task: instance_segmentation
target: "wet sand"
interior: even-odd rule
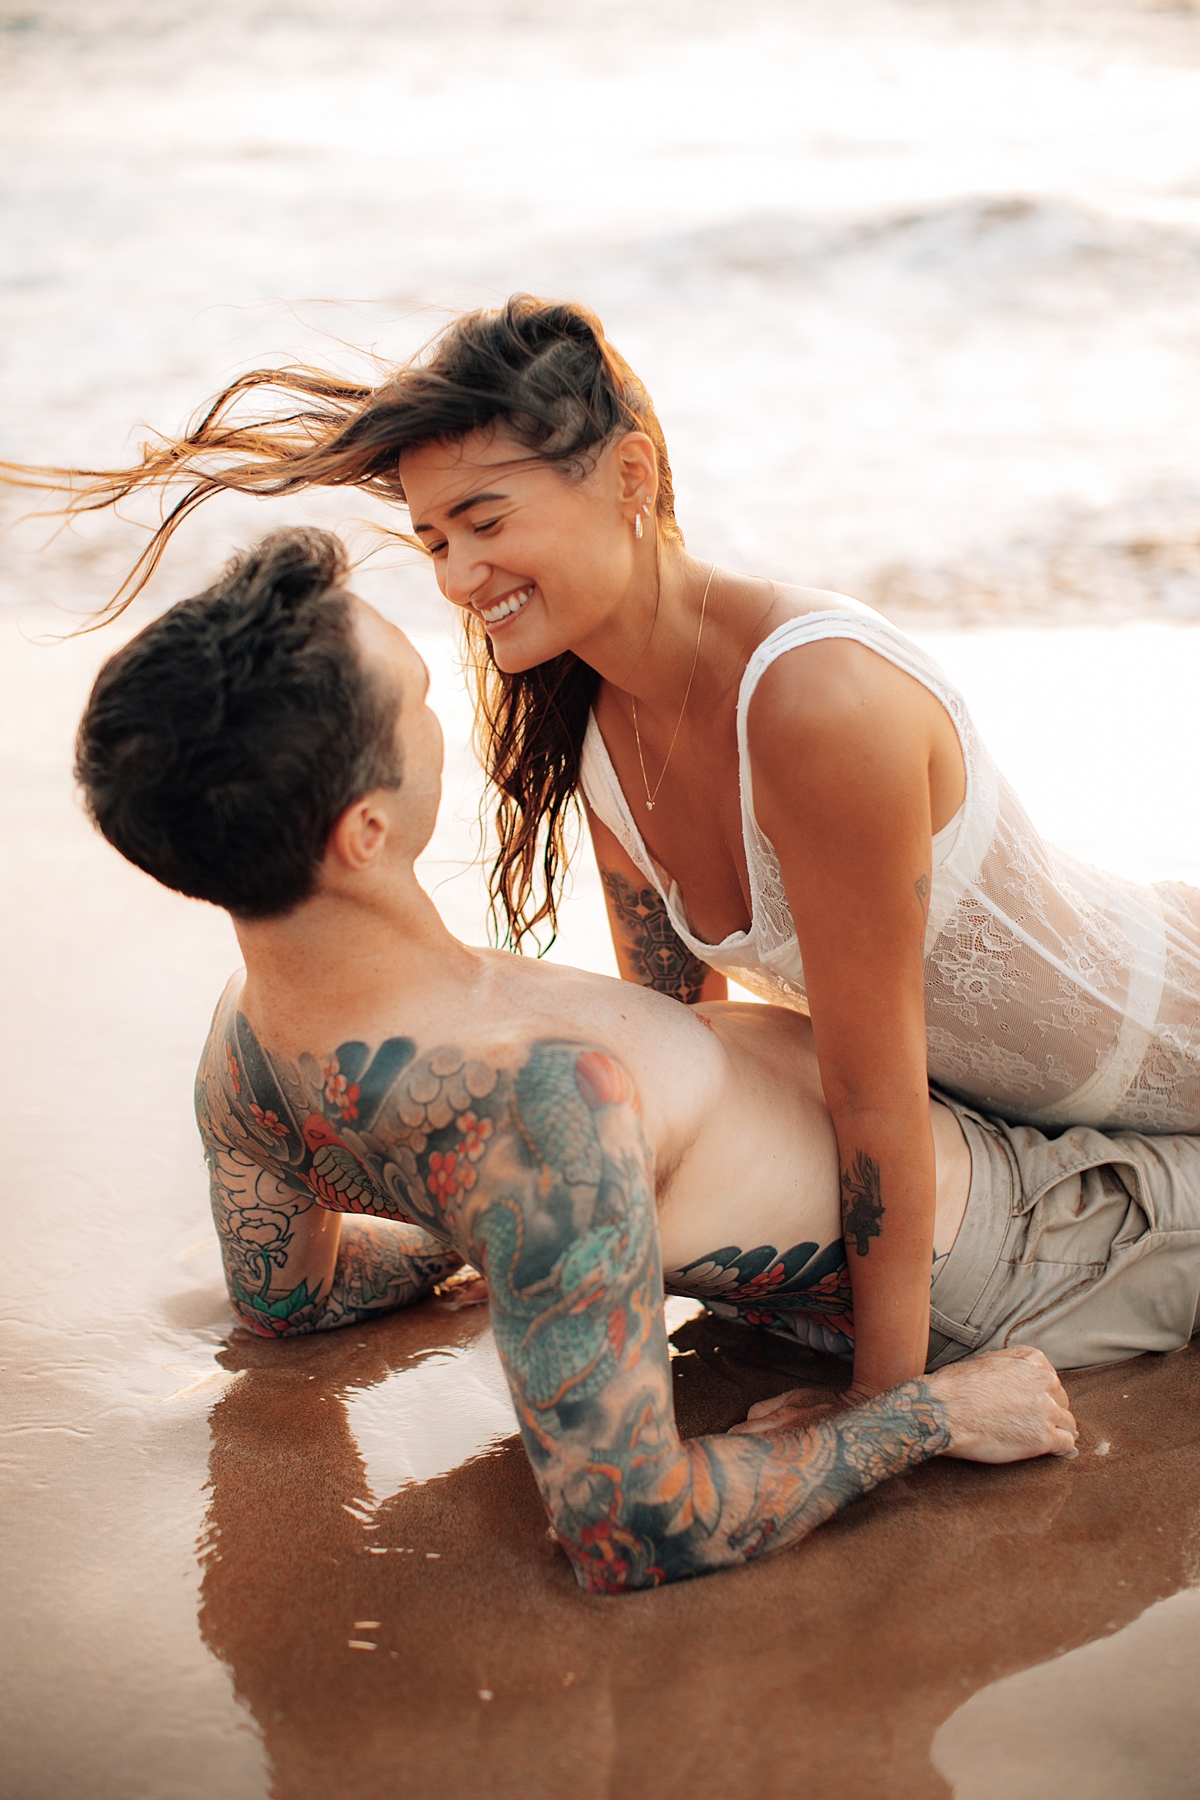
[[[367,1327],[289,1343],[263,1343],[234,1328],[221,1281],[189,1099],[192,1073],[213,1000],[237,956],[224,919],[158,889],[95,839],[70,794],[69,739],[95,665],[115,638],[42,648],[22,641],[10,619],[3,648],[4,840],[22,846],[6,880],[4,1085],[16,1145],[6,1160],[5,1678],[4,1800],[227,1800],[577,1795],[606,1800],[833,1794],[852,1800],[1001,1800],[1087,1794],[1090,1800],[1184,1800],[1196,1793],[1200,1628],[1200,1348],[1067,1377],[1083,1433],[1078,1460],[990,1470],[943,1461],[890,1484],[797,1547],[749,1569],[622,1600],[582,1596],[547,1533],[482,1314],[429,1303]],[[841,1368],[673,1303],[677,1411],[684,1432],[718,1431],[796,1379],[836,1383]],[[429,637],[436,703],[452,725],[446,811],[425,872],[443,881],[469,857],[472,771],[460,736],[451,647]],[[1031,768],[1080,734],[1087,705],[1068,691],[1071,637],[1062,639],[1059,718],[1024,734]],[[973,640],[980,710],[1004,703],[1003,634]],[[584,881],[562,954],[603,962]],[[1178,630],[1153,649],[1159,664],[1200,677],[1200,635]],[[1110,844],[1138,843],[1136,766],[1110,817]],[[1154,747],[1152,708],[1144,701],[1125,711],[1130,736]],[[460,923],[474,904],[462,879],[441,889]],[[1046,775],[1030,797],[1036,813],[1064,803]],[[1131,661],[1108,633],[1111,678]],[[1194,787],[1199,752],[1180,775]]]

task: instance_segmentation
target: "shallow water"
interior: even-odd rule
[[[1075,852],[1145,878],[1200,879],[1194,696],[1200,683],[1197,299],[1200,262],[1200,20],[1193,9],[1096,5],[709,4],[375,0],[27,2],[1,15],[0,455],[111,459],[136,419],[171,427],[235,369],[276,352],[355,361],[333,338],[399,354],[459,305],[525,285],[589,297],[648,380],[668,426],[689,541],[698,553],[855,590],[925,631],[1040,826]],[[93,524],[44,550],[27,527],[5,542],[1,652],[3,1085],[14,1143],[5,1161],[3,1800],[210,1800],[561,1795],[628,1800],[823,1793],[854,1800],[1007,1800],[1008,1795],[1187,1800],[1196,1793],[1200,1555],[1200,1358],[1195,1351],[1068,1378],[1084,1434],[1078,1461],[988,1470],[941,1462],[883,1489],[794,1551],[721,1578],[615,1602],[581,1596],[545,1530],[482,1313],[426,1305],[363,1330],[267,1345],[232,1330],[213,1239],[189,1089],[213,1001],[237,957],[224,919],[156,889],[95,839],[70,795],[70,736],[96,665],[121,632],[51,647],[52,600],[80,610],[102,601],[139,542],[132,526]],[[415,632],[448,735],[447,802],[423,871],[453,929],[483,936],[467,707],[429,577],[390,558],[358,573],[359,587]],[[751,1332],[685,1318],[674,1312],[677,1411],[684,1431],[721,1430],[763,1395],[831,1371]],[[287,516],[349,525],[372,508],[329,496],[299,505],[226,504],[186,530],[150,606],[199,587],[229,548]],[[582,860],[555,957],[611,972],[597,879]]]

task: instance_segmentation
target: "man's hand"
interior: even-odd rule
[[[942,1454],[967,1460],[999,1464],[1050,1454],[1068,1458],[1076,1455],[1077,1425],[1055,1369],[1042,1352],[1031,1347],[1020,1346],[966,1358],[926,1377],[926,1383],[946,1407],[952,1443]]]
[[[1022,1346],[967,1358],[924,1378],[927,1386],[946,1407],[952,1443],[941,1454],[979,1462],[1002,1463],[1050,1454],[1074,1457],[1078,1429],[1054,1367],[1039,1350]],[[746,1422],[732,1427],[731,1434],[768,1435],[784,1430],[800,1430],[843,1413],[870,1396],[813,1388],[798,1388],[751,1406]]]

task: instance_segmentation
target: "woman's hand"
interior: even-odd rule
[[[784,1430],[798,1430],[807,1428],[821,1419],[835,1416],[874,1396],[851,1387],[844,1390],[819,1387],[799,1387],[751,1405],[746,1420],[730,1428],[730,1434],[759,1435]]]

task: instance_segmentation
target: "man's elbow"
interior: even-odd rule
[[[586,1593],[610,1596],[643,1591],[713,1572],[718,1567],[744,1560],[741,1556],[720,1557],[701,1553],[692,1530],[647,1533],[619,1516],[604,1516],[587,1523],[558,1521],[550,1530],[570,1562],[578,1587]]]

